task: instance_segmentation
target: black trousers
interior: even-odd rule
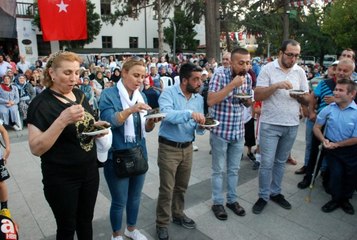
[[[329,166],[330,174],[330,180],[329,185],[332,197],[333,200],[338,201],[346,200],[352,198],[353,194],[355,190],[357,179],[357,145],[346,147],[342,147],[330,150],[326,150],[326,158]]]
[[[245,146],[250,147],[252,147],[256,145],[255,137],[255,133],[254,118],[252,118],[247,122],[245,124]]]
[[[93,239],[92,220],[93,218],[94,208],[97,196],[99,184],[99,176],[98,167],[96,161],[85,166],[63,166],[52,164],[42,164],[44,191],[44,195],[52,210],[56,220],[57,226],[57,240],[73,240],[75,232],[76,232],[78,240],[88,240]]]

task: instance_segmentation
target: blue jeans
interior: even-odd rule
[[[281,192],[281,183],[283,178],[286,162],[286,161],[294,143],[297,134],[298,126],[285,126],[273,125],[265,123],[261,123],[260,128],[260,145],[261,163],[259,171],[259,197],[267,201],[269,200],[270,195],[275,196]]]
[[[118,178],[114,171],[114,167],[112,159],[108,159],[104,166],[104,174],[111,194],[112,200],[110,210],[110,219],[113,232],[121,230],[122,224],[122,219],[124,208],[126,208],[127,226],[136,226],[139,208],[140,204],[141,194],[144,183],[145,178],[145,174],[140,175],[127,178]]]
[[[240,166],[240,161],[244,146],[244,138],[237,141],[227,141],[211,133],[210,135],[210,139],[212,158],[212,196],[213,204],[218,205],[223,205],[224,201],[223,190],[223,176],[225,169],[225,164],[227,164],[227,202],[230,203],[237,201],[237,194],[236,189],[238,182],[238,173]]]
[[[307,166],[309,161],[310,156],[311,148],[312,139],[314,122],[307,118],[306,119],[305,124],[306,122],[305,137],[305,143],[306,141],[305,147],[305,151],[304,166]]]

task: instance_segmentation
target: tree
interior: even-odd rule
[[[283,11],[283,7],[280,3],[276,4],[272,1],[260,1],[261,2],[256,2],[249,6],[250,11],[245,12],[244,19],[237,23],[235,23],[239,26],[243,26],[249,34],[255,35],[257,39],[258,47],[256,55],[266,54],[264,55],[270,56],[270,53],[276,54],[278,53],[278,49],[282,42],[284,33],[282,25],[283,25],[284,16],[282,15]],[[272,46],[272,49],[269,47]],[[271,2],[271,4],[267,3]]]
[[[195,24],[193,23],[193,19],[186,15],[184,11],[179,8],[175,8],[174,16],[173,20],[176,26],[176,48],[181,50],[185,49],[188,50],[196,50],[197,48],[197,43],[195,39],[193,38],[198,34],[194,30]],[[171,21],[170,23],[170,27],[165,27],[164,30],[165,42],[169,44],[172,50],[173,48],[173,25]]]
[[[248,33],[254,34],[257,38],[258,48],[256,52],[257,55],[264,54],[269,56],[270,50],[273,54],[277,54],[282,41],[287,38],[285,34],[289,32],[288,38],[295,39],[300,42],[302,55],[306,55],[318,57],[322,60],[324,55],[327,53],[335,53],[336,49],[330,36],[323,32],[321,29],[324,13],[328,12],[328,7],[321,8],[319,5],[310,5],[308,11],[306,7],[302,7],[298,8],[292,7],[289,10],[289,15],[287,15],[286,2],[285,0],[263,0],[252,3],[249,7],[249,11],[245,12],[243,20],[235,24],[245,27]],[[282,27],[285,21],[286,17],[289,17],[289,30],[285,29]],[[268,49],[272,46],[271,50]]]
[[[63,45],[67,46],[69,48],[83,48],[84,45],[93,42],[96,38],[96,37],[100,32],[102,25],[101,23],[99,14],[94,11],[95,9],[95,5],[89,0],[87,0],[87,34],[88,38],[86,40],[66,41],[60,41],[60,44]],[[35,5],[37,9],[36,13],[34,17],[33,24],[39,28],[41,31],[40,22],[40,17],[38,9],[37,1],[36,0]]]
[[[292,20],[292,31],[294,35],[296,40],[300,42],[301,46],[301,54],[307,56],[314,56],[320,58],[320,65],[322,65],[323,57],[326,54],[336,54],[337,50],[336,46],[332,38],[327,34],[322,31],[322,25],[324,14],[328,9],[330,7],[325,7],[323,8],[310,8],[308,16],[302,12],[304,11],[299,11],[296,18]]]
[[[206,0],[205,3],[205,23],[206,31],[205,29],[206,45],[206,54],[208,59],[214,58],[218,61],[220,58],[220,21],[219,14],[220,4],[219,0]]]
[[[357,33],[356,29],[357,23],[357,1],[345,0],[335,0],[331,7],[330,11],[326,12],[325,18],[323,22],[322,28],[324,32],[330,35],[335,42],[338,47],[343,48],[348,48],[357,49]]]

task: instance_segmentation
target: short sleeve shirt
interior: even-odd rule
[[[53,163],[61,165],[76,165],[85,164],[96,160],[97,158],[95,145],[92,137],[87,137],[81,134],[86,128],[94,123],[94,119],[92,115],[92,111],[87,100],[84,100],[82,104],[86,111],[86,116],[84,121],[78,122],[75,124],[70,124],[66,126],[51,148],[41,156],[42,163]],[[45,89],[42,93],[36,96],[29,106],[27,122],[35,126],[43,132],[47,130],[58,117],[69,105],[62,102],[52,95],[49,89]],[[78,89],[73,89],[73,92],[79,102],[83,93]]]
[[[274,125],[289,126],[295,126],[299,125],[299,117],[300,105],[297,100],[289,96],[289,91],[284,89],[277,89],[270,97],[263,101],[260,120],[262,122]],[[299,66],[295,64],[287,73],[282,70],[277,59],[274,61],[269,63],[263,67],[257,79],[257,87],[268,87],[275,83],[281,82],[286,80],[290,81],[293,86],[293,89],[302,90],[308,93],[309,89],[307,79],[304,70]]]
[[[244,126],[243,116],[244,106],[239,99],[234,97],[234,95],[241,93],[252,95],[252,81],[250,76],[246,73],[246,78],[242,86],[236,88],[227,96],[223,100],[223,101],[211,107],[211,112],[212,117],[220,122],[218,126],[212,129],[212,133],[228,141],[236,141],[244,138],[245,131]],[[222,89],[232,81],[232,73],[231,68],[218,68],[212,77],[209,84],[209,92],[217,92]]]
[[[316,121],[320,125],[326,125],[326,138],[333,142],[338,142],[357,137],[357,107],[356,103],[352,101],[346,108],[340,109],[336,103],[332,103],[323,109],[321,111],[318,115]]]

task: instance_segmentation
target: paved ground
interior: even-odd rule
[[[220,221],[216,219],[210,209],[211,205],[210,175],[211,157],[209,153],[208,134],[198,137],[196,143],[200,150],[194,153],[193,168],[190,184],[186,197],[186,214],[194,219],[197,223],[197,230],[187,230],[171,224],[169,228],[171,239],[180,240],[186,239],[199,240],[213,239],[266,240],[357,240],[357,215],[347,215],[341,209],[329,214],[321,212],[320,207],[329,200],[329,196],[322,191],[320,178],[318,179],[312,195],[312,202],[308,203],[304,200],[309,190],[300,190],[295,185],[301,180],[301,176],[295,175],[294,171],[302,165],[304,153],[304,126],[302,122],[292,155],[299,161],[299,165],[295,166],[287,165],[285,177],[283,183],[283,193],[293,206],[291,210],[284,210],[270,201],[262,214],[256,215],[251,212],[252,206],[257,199],[257,171],[250,170],[252,163],[245,157],[241,164],[240,175],[238,190],[240,204],[246,209],[247,213],[245,217],[237,217],[227,208],[229,216],[228,221]],[[30,152],[27,141],[27,129],[19,132],[9,130],[12,143],[12,151],[8,165],[11,177],[7,182],[9,187],[9,206],[13,216],[20,226],[20,239],[27,240],[55,239],[55,222],[51,211],[43,196],[39,158],[33,156]],[[143,191],[138,227],[150,239],[156,239],[155,228],[155,210],[159,184],[158,175],[158,168],[156,164],[157,148],[157,129],[147,135],[150,167]],[[94,239],[110,239],[111,229],[108,215],[110,203],[110,195],[104,179],[102,169],[100,169],[101,181],[95,212],[94,223]],[[351,203],[357,208],[356,194]]]

